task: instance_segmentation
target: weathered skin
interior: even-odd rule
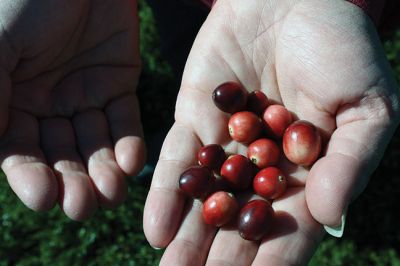
[[[344,0],[262,0],[246,1],[245,5],[242,0],[218,0],[196,38],[186,65],[176,108],[176,121],[165,141],[147,200],[144,215],[144,229],[148,240],[154,247],[167,247],[160,265],[213,265],[306,265],[323,235],[321,224],[335,226],[340,223],[342,213],[346,207],[364,188],[370,175],[377,165],[399,121],[399,95],[397,87],[372,22],[360,8]],[[217,230],[203,225],[198,209],[200,204],[186,205],[189,210],[184,210],[185,198],[176,191],[177,178],[184,168],[195,162],[195,155],[200,145],[211,143],[222,144],[228,153],[245,153],[245,147],[231,140],[226,129],[228,116],[217,109],[212,102],[211,95],[214,88],[226,80],[240,82],[250,91],[261,89],[274,102],[284,105],[300,119],[308,120],[322,130],[325,142],[330,139],[324,154],[311,169],[293,166],[286,162],[282,168],[288,171],[288,189],[285,196],[273,203],[281,226],[261,243],[242,240],[235,229],[229,228]]]
[[[82,0],[74,1],[52,0],[37,1],[31,0],[1,0],[0,8],[0,163],[12,188],[26,205],[35,210],[47,210],[53,207],[58,199],[62,209],[71,219],[82,220],[94,213],[98,205],[114,208],[124,200],[127,190],[124,179],[125,174],[136,174],[143,166],[145,154],[137,101],[135,90],[140,70],[138,42],[138,21],[135,1],[125,0],[119,1],[117,6],[113,0]]]

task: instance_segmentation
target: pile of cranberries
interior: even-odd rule
[[[282,196],[285,192],[287,185],[284,169],[277,168],[283,150],[284,156],[293,163],[304,166],[310,166],[316,161],[320,154],[321,148],[321,137],[316,127],[309,122],[301,120],[295,122],[292,115],[283,105],[270,105],[267,96],[261,91],[254,91],[249,93],[239,84],[235,82],[227,82],[220,85],[214,90],[212,97],[215,104],[221,111],[231,114],[227,128],[232,139],[248,146],[247,157],[239,154],[227,156],[223,148],[217,144],[206,145],[199,150],[197,156],[199,165],[193,166],[189,168],[180,175],[179,187],[185,194],[194,198],[203,200],[203,220],[208,224],[220,227],[237,220],[237,226],[240,236],[248,240],[259,240],[273,227],[274,211],[271,205],[272,201]],[[266,200],[257,199],[249,201],[242,208],[233,193],[251,190]]]

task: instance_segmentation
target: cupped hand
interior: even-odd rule
[[[25,204],[34,210],[49,210],[58,201],[65,214],[74,220],[82,220],[92,215],[98,207],[112,208],[121,203],[126,195],[125,174],[133,175],[142,168],[145,158],[145,152],[137,100],[135,90],[140,70],[138,42],[138,19],[135,1],[125,0],[116,2],[109,0],[55,1],[9,0],[0,2],[0,162],[12,189]]]
[[[144,230],[149,243],[155,247],[167,247],[160,265],[294,265],[307,263],[324,234],[322,225],[333,227],[339,226],[349,202],[363,190],[371,173],[377,165],[399,121],[399,94],[372,22],[359,8],[345,1],[312,0],[294,1],[257,1],[219,0],[213,8],[196,39],[186,65],[176,107],[176,121],[165,140],[146,203],[144,217]],[[281,167],[289,177],[289,186],[286,195],[273,203],[277,216],[277,224],[269,235],[259,242],[252,242],[241,239],[235,228],[229,227],[218,229],[204,224],[201,215],[201,202],[188,200],[178,189],[178,178],[187,166],[196,164],[196,152],[203,144],[220,143],[229,153],[244,153],[246,147],[231,140],[227,128],[228,115],[221,112],[213,104],[211,95],[214,88],[225,81],[241,82],[250,91],[261,89],[274,102],[283,104],[299,118],[311,121],[321,130],[326,147],[321,158],[310,169],[285,163]]]

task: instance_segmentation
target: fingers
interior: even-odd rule
[[[175,265],[200,266],[204,265],[212,242],[217,229],[204,223],[202,215],[202,203],[196,200],[194,201],[189,201],[186,209],[189,211],[184,218],[180,228],[175,238],[168,246],[163,255],[160,265]]]
[[[106,113],[108,120],[113,141],[115,145],[115,154],[116,160],[121,169],[128,175],[135,175],[144,167],[146,156],[146,152],[139,112],[139,104],[135,95],[129,95],[113,101],[106,107]]]
[[[206,225],[203,220],[201,212],[202,205],[199,201],[189,202],[189,212],[185,215],[181,226],[174,240],[170,243],[163,256],[160,265],[261,265],[305,265],[309,260],[322,239],[324,233],[320,224],[313,219],[306,205],[304,188],[296,187],[288,190],[286,196],[274,202],[273,206],[276,214],[275,220],[271,230],[261,242],[244,240],[239,235],[234,223],[221,229]]]
[[[22,112],[16,111],[11,111],[7,130],[0,140],[0,160],[1,166],[7,177],[9,183],[12,189],[26,206],[36,211],[50,210],[56,202],[58,191],[57,181],[52,171],[47,165],[43,154],[39,146],[39,127],[35,118]]]
[[[61,208],[70,219],[81,221],[92,216],[97,208],[97,199],[92,184],[78,152],[73,128],[69,119],[55,118],[53,119],[45,119],[40,122],[41,134],[41,145],[49,163],[53,168],[54,172],[58,178],[59,188],[59,200]]]
[[[178,185],[178,181],[181,174],[185,169],[196,162],[196,155],[201,143],[190,129],[181,125],[175,123],[169,132],[165,140],[160,154],[160,158],[155,170],[151,187],[146,202],[144,212],[144,232],[149,243],[154,247],[166,247],[175,235],[181,223],[185,201],[185,197],[179,190]]]
[[[390,139],[398,123],[397,112],[393,107],[394,105],[387,98],[380,96],[363,98],[360,102],[346,105],[339,110],[337,116],[337,128],[332,135],[327,147],[326,156],[317,161],[311,170],[306,185],[306,197],[309,208],[314,218],[321,223],[333,227],[337,227],[341,225],[342,221],[342,216],[351,200],[357,196],[365,187],[372,172],[377,166]]]
[[[8,122],[9,110],[8,112],[9,106],[9,101],[11,94],[11,83],[10,79],[8,75],[4,70],[0,69],[0,96],[1,94],[0,101],[0,136],[3,134],[7,127]]]
[[[107,120],[103,112],[96,110],[90,110],[83,113],[76,115],[73,120],[73,125],[75,129],[78,147],[87,167],[89,175],[94,186],[98,201],[102,207],[113,208],[117,206],[125,200],[127,193],[127,189],[124,173],[117,163],[110,139],[110,134]]]
[[[3,169],[8,177],[10,185],[25,204],[35,210],[45,210],[51,208],[54,204],[60,188],[59,198],[61,207],[68,217],[75,220],[83,220],[91,216],[97,208],[97,201],[104,207],[111,208],[117,206],[126,198],[127,188],[124,177],[125,173],[134,174],[141,170],[145,160],[145,151],[139,117],[136,100],[130,96],[111,103],[107,108],[108,122],[102,111],[89,111],[76,115],[73,120],[73,125],[66,119],[42,119],[40,126],[41,135],[39,138],[39,125],[34,118],[20,112],[15,112],[8,131],[1,140],[1,146],[0,155]],[[116,143],[115,154],[110,138],[111,134]],[[53,168],[54,172],[47,166],[45,156]],[[45,157],[39,147],[39,139],[44,150]],[[75,143],[75,133],[77,138],[77,143]],[[58,178],[58,185],[54,173]],[[82,159],[76,147],[82,155]]]
[[[266,265],[270,266],[281,265],[306,265],[310,259],[315,250],[318,246],[324,234],[321,225],[315,221],[308,210],[305,198],[304,188],[298,187],[288,189],[284,197],[279,200],[274,201],[273,206],[276,216],[272,231],[267,236],[262,242],[252,265],[257,266]]]
[[[245,240],[241,238],[236,228],[235,229],[231,228],[232,229],[220,229],[217,234],[211,247],[210,252],[208,256],[206,265],[210,266],[227,265],[251,265],[252,262],[257,253],[259,242]]]

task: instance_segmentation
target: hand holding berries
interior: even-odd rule
[[[237,225],[240,236],[247,240],[261,240],[269,230],[273,230],[274,211],[271,205],[267,200],[275,200],[284,195],[287,185],[287,179],[282,170],[276,167],[281,159],[281,147],[283,148],[284,154],[290,161],[299,165],[310,165],[318,158],[321,148],[321,138],[317,128],[307,121],[297,121],[292,124],[292,115],[285,107],[278,105],[268,106],[268,98],[260,91],[248,94],[241,85],[233,82],[227,82],[217,87],[213,94],[213,101],[219,109],[231,114],[228,124],[229,133],[233,141],[248,144],[247,157],[239,154],[232,155],[227,158],[224,150],[219,144],[210,144],[203,147],[197,153],[198,163],[202,166],[194,166],[185,171],[181,176],[179,185],[182,191],[191,197],[203,199],[203,218],[205,223],[219,227],[229,223],[235,219],[239,206],[234,194],[216,189],[216,178],[213,174],[218,174],[229,185],[232,192],[247,191],[251,183],[254,192],[266,200],[254,200],[247,203],[241,208],[237,221]],[[263,116],[265,131],[262,126],[262,120],[259,115]],[[244,107],[251,111],[243,111]],[[278,141],[282,138],[282,144]]]

